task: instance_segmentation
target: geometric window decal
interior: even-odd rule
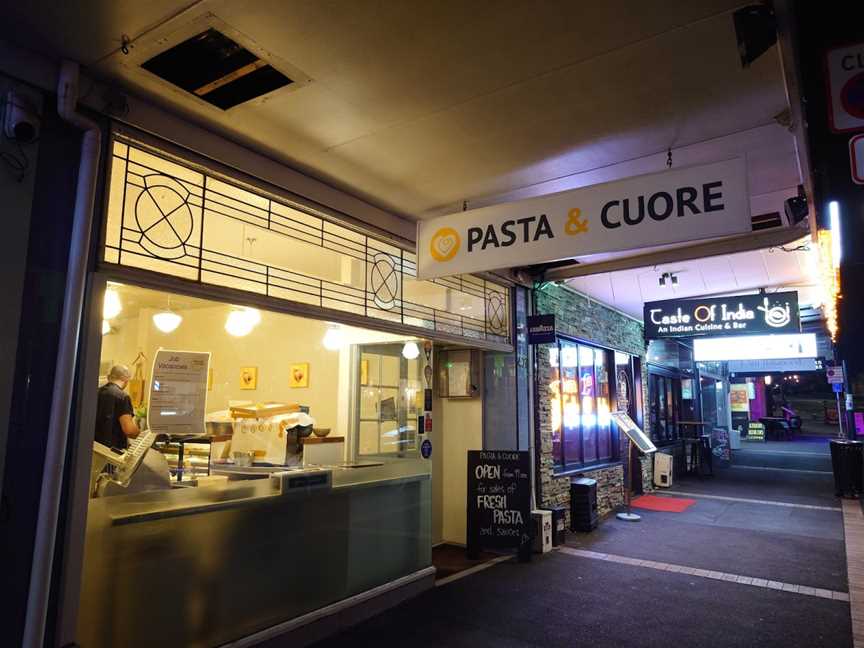
[[[308,208],[223,177],[123,137],[115,136],[112,149],[102,262],[156,272],[211,285],[227,287],[330,310],[336,310],[478,340],[510,344],[510,289],[472,274],[423,281],[416,279],[416,254],[378,238],[318,216]]]

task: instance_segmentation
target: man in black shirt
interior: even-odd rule
[[[124,391],[131,377],[129,369],[123,365],[116,365],[111,368],[108,377],[108,382],[98,390],[98,397],[95,436],[95,441],[114,448],[125,450],[128,446],[128,438],[134,438],[138,436],[140,430],[134,420],[134,409],[129,395]]]

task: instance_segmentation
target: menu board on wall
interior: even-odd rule
[[[199,352],[179,351],[160,349],[156,354],[153,366],[148,406],[148,426],[156,434],[204,436],[205,431],[205,417],[208,374],[210,352]]]
[[[527,451],[468,451],[468,478],[467,537],[469,555],[485,547],[502,549],[507,548],[516,549],[529,546],[531,541],[530,524],[530,457]]]
[[[736,384],[731,384],[729,393],[730,401],[730,408],[732,412],[738,412],[749,413],[750,409],[749,402],[751,396],[746,383],[738,383]]]

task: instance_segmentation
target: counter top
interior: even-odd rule
[[[431,479],[429,472],[418,472],[410,467],[392,463],[361,469],[338,467],[309,467],[309,471],[297,468],[297,475],[325,468],[332,471],[332,489],[312,489],[284,494],[275,489],[269,479],[260,479],[230,482],[224,485],[152,491],[126,496],[115,496],[91,500],[91,504],[102,508],[113,526],[129,524],[218,511],[230,508],[262,504],[276,501],[284,497],[296,498],[326,496],[331,492],[380,486],[394,486],[414,481]]]
[[[318,437],[313,435],[313,436],[306,437],[300,439],[300,443],[305,445],[314,444],[343,443],[345,442],[345,438],[340,436],[334,436]]]

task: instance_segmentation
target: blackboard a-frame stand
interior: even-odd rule
[[[530,466],[530,453],[523,451],[468,451],[467,528],[467,558],[478,559],[483,549],[516,549],[520,561],[526,562],[531,559],[533,532],[531,517]]]

